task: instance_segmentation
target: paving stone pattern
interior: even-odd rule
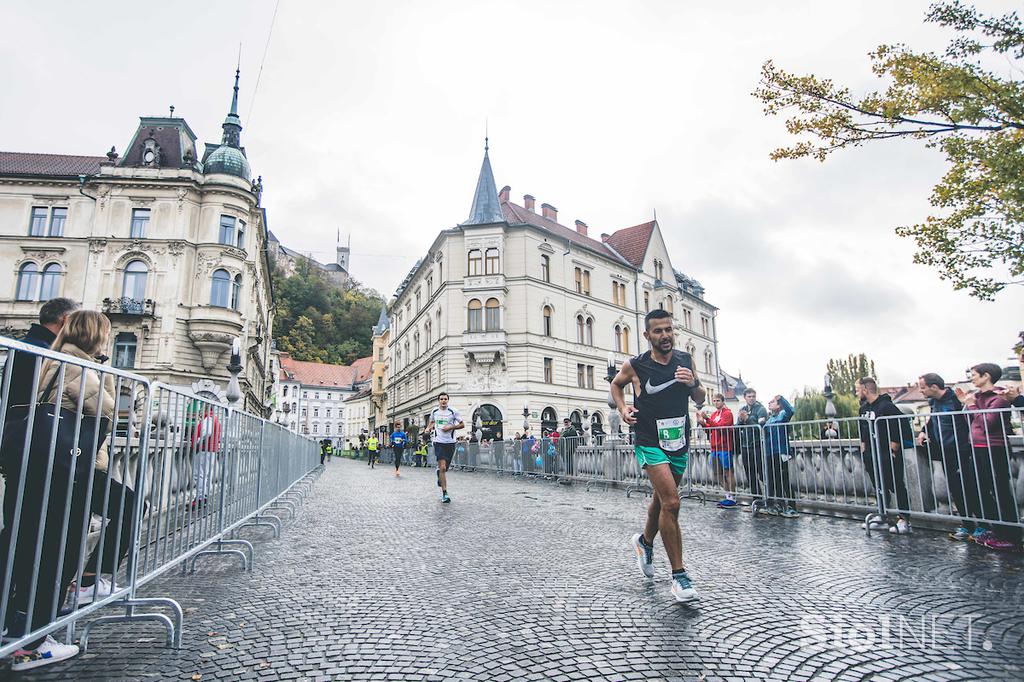
[[[168,575],[146,587],[144,594],[176,597],[186,610],[183,648],[179,652],[161,647],[162,631],[151,625],[98,627],[88,653],[73,661],[44,668],[21,679],[200,679],[441,680],[899,680],[1024,679],[1024,558],[951,542],[938,533],[920,532],[910,537],[866,536],[855,521],[806,515],[792,521],[683,501],[684,551],[702,600],[697,607],[677,606],[669,595],[669,568],[659,541],[654,580],[643,579],[627,546],[628,535],[639,530],[646,498],[469,472],[451,474],[452,505],[441,505],[432,470],[404,468],[402,479],[393,478],[389,467],[337,459],[329,464],[301,511],[276,541],[264,530],[249,531],[258,549],[253,573],[242,573],[235,559],[205,558],[194,576]]]

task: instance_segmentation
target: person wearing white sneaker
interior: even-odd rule
[[[687,573],[682,556],[682,539],[678,517],[680,509],[678,486],[688,462],[689,428],[689,399],[702,404],[706,393],[693,371],[692,356],[674,348],[675,335],[671,313],[657,308],[646,315],[644,336],[652,346],[649,351],[625,361],[610,385],[611,396],[624,423],[635,427],[636,436],[634,450],[638,463],[646,472],[654,491],[643,533],[633,536],[631,542],[641,573],[648,578],[653,575],[652,555],[654,538],[660,532],[672,570],[671,594],[678,603],[688,603],[699,599]],[[632,385],[635,397],[633,405],[626,405],[624,389]]]
[[[10,669],[15,672],[28,670],[69,659],[79,654],[79,646],[72,644],[65,644],[58,642],[51,636],[47,635],[41,642],[32,647],[16,651],[12,656]]]
[[[890,534],[907,535],[912,533],[912,529],[908,521],[902,517],[898,517],[895,523],[889,527]]]
[[[113,591],[113,586],[112,581],[102,577],[97,577],[93,576],[94,583],[90,585],[83,585],[80,587],[74,583],[69,591],[66,603],[66,608],[80,607],[91,603],[96,600],[101,600],[109,596]],[[83,582],[88,579],[88,576],[83,576]]]
[[[867,518],[866,522],[861,524],[862,529],[875,531],[876,530],[884,530],[890,527],[889,525],[883,517],[877,514],[872,514]]]

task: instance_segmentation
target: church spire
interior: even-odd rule
[[[238,94],[239,88],[240,68],[236,68],[232,99],[229,113],[226,117],[222,125],[223,131],[222,144],[234,147],[240,147],[240,134],[242,129],[242,125],[238,113]]]
[[[495,223],[505,221],[500,205],[495,182],[489,159],[489,139],[485,136],[485,152],[470,212],[469,217],[462,225],[474,225]]]

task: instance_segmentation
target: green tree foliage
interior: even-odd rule
[[[837,394],[851,396],[855,395],[855,384],[858,379],[865,377],[877,378],[873,361],[868,359],[865,353],[857,355],[850,354],[846,359],[831,359],[826,366],[833,390]]]
[[[805,387],[802,393],[795,396],[793,404],[795,414],[794,421],[805,421],[825,419],[826,400],[820,390]],[[859,409],[859,401],[852,395],[836,394],[832,400],[837,412],[836,418],[857,417]],[[845,430],[843,432],[845,438]]]
[[[1015,12],[1000,16],[987,16],[957,0],[932,4],[924,20],[956,31],[944,54],[916,52],[904,45],[882,45],[870,54],[873,72],[886,83],[885,88],[859,96],[827,79],[788,73],[769,61],[763,65],[760,84],[753,94],[764,103],[766,115],[787,114],[786,129],[802,140],[791,146],[774,150],[772,159],[811,157],[822,161],[832,152],[871,141],[904,138],[919,140],[944,153],[950,167],[932,191],[930,202],[938,212],[916,225],[896,227],[897,234],[916,240],[915,262],[934,267],[941,278],[979,298],[988,301],[1009,284],[1024,284],[1024,83],[996,72],[1019,74],[1024,54],[1024,27]]]
[[[280,268],[275,268],[274,281],[276,298],[275,337],[279,349],[299,360],[337,364],[349,364],[356,359],[371,355],[371,328],[377,321],[381,307],[381,298],[379,294],[354,282],[339,286],[328,279],[321,270],[311,265],[307,259],[299,259],[294,275],[286,276]]]

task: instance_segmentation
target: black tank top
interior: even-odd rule
[[[654,360],[650,350],[629,360],[639,379],[640,391],[633,402],[638,411],[635,429],[637,446],[660,447],[667,452],[687,451],[690,431],[689,410],[690,387],[674,379],[676,368],[683,367],[693,370],[691,354],[674,349],[672,357],[666,366]]]

